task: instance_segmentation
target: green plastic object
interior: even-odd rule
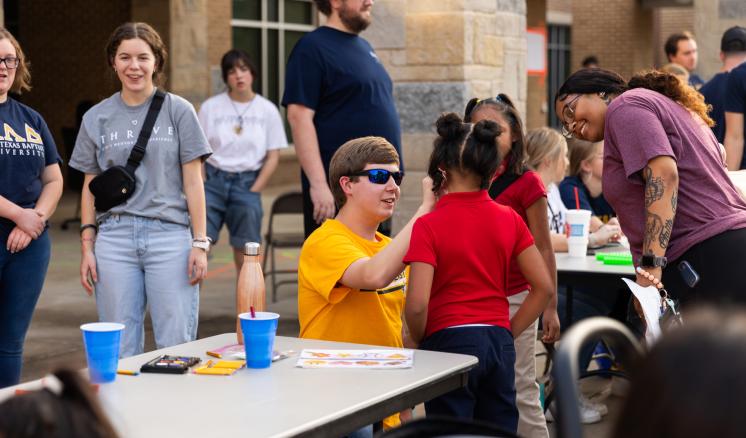
[[[626,252],[620,252],[616,253],[596,253],[596,260],[608,265],[632,265],[633,263],[631,254]]]

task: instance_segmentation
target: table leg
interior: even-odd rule
[[[573,300],[573,287],[571,284],[567,284],[566,287],[566,323],[568,326],[572,324],[573,308],[574,301]]]

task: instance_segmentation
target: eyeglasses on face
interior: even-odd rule
[[[390,177],[393,177],[394,181],[397,186],[400,186],[404,175],[401,171],[394,172],[384,169],[369,169],[347,175],[348,177],[357,176],[367,176],[371,183],[384,185],[388,182]]]
[[[564,105],[561,113],[562,131],[563,136],[567,138],[572,138],[573,134],[575,118],[575,109],[578,100],[581,96],[581,94],[578,94]]]
[[[4,58],[0,58],[0,64],[4,63],[7,69],[14,69],[18,67],[20,62],[19,58],[15,57],[6,57]]]

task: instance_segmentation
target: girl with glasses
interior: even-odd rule
[[[483,120],[491,120],[499,125],[502,131],[498,137],[498,147],[501,160],[498,166],[496,177],[491,183],[488,194],[499,203],[513,208],[521,217],[528,227],[545,264],[552,277],[552,283],[556,286],[556,268],[547,219],[547,199],[545,189],[538,175],[526,167],[525,142],[522,121],[511,100],[504,94],[500,94],[495,98],[469,101],[465,110],[465,122],[476,123]],[[539,398],[539,389],[535,376],[535,348],[538,326],[538,319],[528,330],[515,340],[517,355],[515,371],[516,381],[517,403],[520,414],[518,432],[520,436],[548,437],[546,422]],[[509,266],[508,291],[511,315],[516,313],[529,292],[530,286],[515,261]],[[560,327],[557,309],[556,292],[542,315],[543,342],[553,342],[559,339]]]
[[[557,93],[555,106],[569,132],[576,137],[589,141],[604,141],[603,181],[604,195],[618,215],[636,264],[664,283],[669,293],[685,302],[700,300],[746,304],[746,277],[742,273],[746,260],[746,203],[732,183],[723,164],[718,143],[708,126],[713,124],[702,96],[673,75],[656,71],[635,74],[628,83],[616,73],[601,69],[579,71],[570,76]],[[569,118],[562,109],[574,98],[574,108]],[[637,282],[643,286],[652,285],[650,278],[638,275]]]
[[[23,345],[37,301],[41,293],[49,262],[51,245],[47,227],[47,220],[55,210],[62,193],[63,184],[56,145],[45,121],[39,113],[9,96],[9,92],[19,93],[30,89],[30,75],[26,58],[17,40],[5,28],[0,28],[0,99],[0,119],[4,124],[4,140],[0,150],[0,388],[17,384],[21,374]]]
[[[427,416],[449,416],[487,421],[496,424],[507,432],[515,434],[518,426],[518,411],[515,404],[514,370],[516,355],[513,338],[517,338],[525,331],[531,332],[537,318],[546,307],[554,288],[551,276],[523,219],[512,208],[493,202],[487,191],[500,161],[497,143],[502,129],[494,122],[487,120],[474,124],[464,123],[458,115],[450,112],[437,120],[437,134],[427,173],[433,180],[433,190],[445,192],[432,212],[419,218],[413,228],[408,251],[403,260],[411,266],[405,314],[411,337],[421,349],[474,355],[479,358],[479,365],[470,372],[467,386],[427,402],[425,406]],[[508,300],[508,272],[514,262],[531,287],[515,315],[510,315]]]

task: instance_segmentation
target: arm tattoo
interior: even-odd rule
[[[672,230],[673,220],[669,218],[663,225],[662,229],[658,238],[658,241],[662,249],[666,249],[671,235]]]
[[[675,215],[677,207],[677,203],[678,199],[677,200],[678,194],[678,190],[676,189],[674,189],[671,200],[672,210],[673,214]]]
[[[665,188],[662,177],[653,177],[652,170],[648,165],[643,170],[643,178],[645,181],[645,207],[648,208],[656,201],[662,199]]]
[[[657,215],[648,211],[645,228],[643,251],[646,252],[652,252],[652,243],[657,237],[660,241],[659,235],[663,228],[661,217]]]

